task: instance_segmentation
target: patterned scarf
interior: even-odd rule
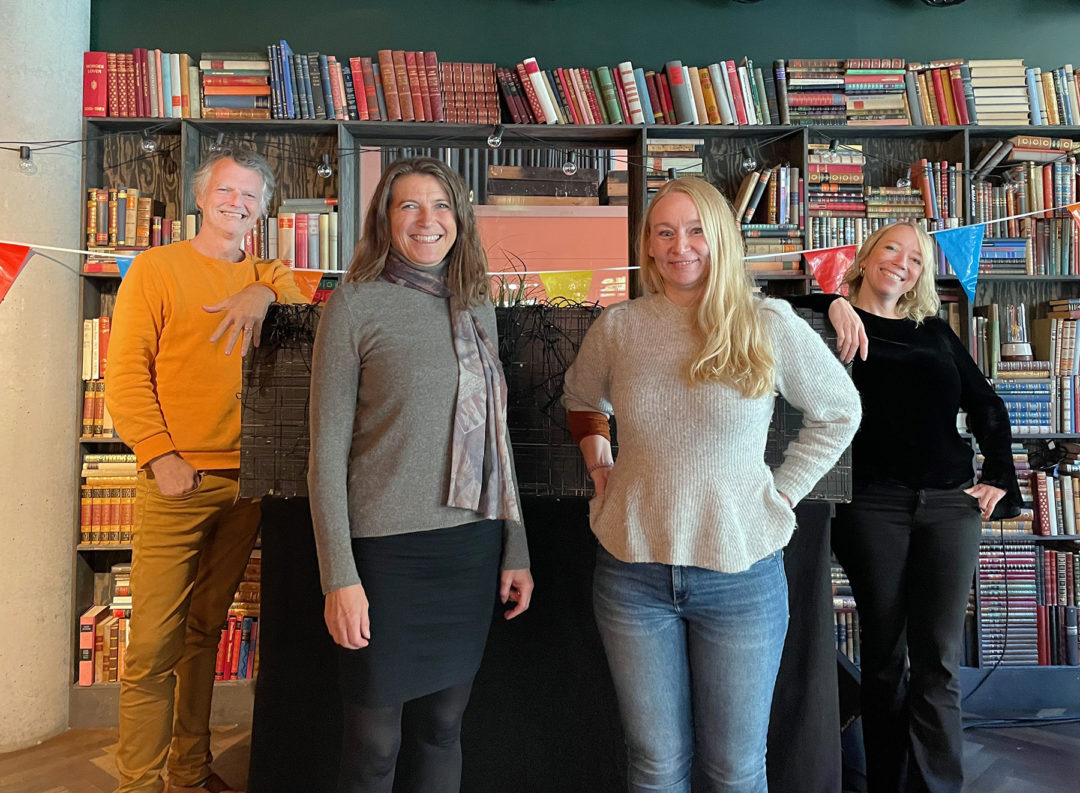
[[[458,360],[459,374],[452,442],[452,462],[450,482],[446,505],[476,511],[488,519],[507,519],[520,521],[520,510],[506,427],[506,409],[507,387],[496,349],[472,311],[455,308],[450,304],[454,350]],[[448,300],[453,294],[442,278],[428,273],[409,262],[391,247],[382,275],[383,280]]]

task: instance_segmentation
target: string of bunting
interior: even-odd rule
[[[979,274],[979,257],[986,225],[1043,214],[1063,209],[1067,210],[1080,228],[1080,202],[1004,217],[956,228],[931,231],[966,294],[973,302]],[[134,257],[123,254],[0,240],[0,304],[35,250],[115,258],[121,279],[127,275]],[[802,254],[812,275],[825,293],[834,294],[840,290],[844,276],[854,261],[857,245],[826,247],[791,252]],[[324,272],[294,269],[293,274],[299,288],[309,299],[313,298]],[[580,270],[546,270],[536,275],[578,274]],[[623,271],[639,269],[628,267],[596,268],[588,272]],[[744,257],[746,261],[775,258],[775,253]],[[488,272],[490,276],[525,275],[519,271]]]

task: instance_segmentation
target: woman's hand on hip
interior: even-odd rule
[[[1005,494],[1005,490],[989,485],[980,483],[964,490],[964,492],[978,500],[983,519],[988,520],[997,504]]]
[[[331,592],[325,596],[324,618],[329,631],[336,644],[348,649],[360,649],[368,645],[371,637],[368,600],[362,584],[354,584]]]
[[[514,603],[513,607],[504,613],[504,618],[508,620],[518,616],[529,608],[534,585],[530,570],[526,569],[503,570],[500,574],[500,599],[503,604]]]

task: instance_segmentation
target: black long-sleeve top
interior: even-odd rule
[[[972,446],[957,432],[956,417],[960,407],[967,412],[968,425],[985,457],[979,481],[1006,491],[994,514],[994,519],[1017,515],[1022,504],[1011,452],[1012,437],[1007,409],[949,326],[938,318],[928,318],[918,325],[910,319],[887,319],[856,308],[870,340],[867,361],[855,356],[851,375],[862,400],[864,418],[851,446],[854,483],[880,482],[901,484],[916,489],[958,487],[972,479]],[[836,295],[789,296],[790,304],[826,313]]]

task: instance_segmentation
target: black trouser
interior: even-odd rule
[[[862,712],[869,793],[960,793],[963,785],[959,666],[961,661],[964,615],[977,557],[981,523],[977,500],[959,490],[915,490],[901,486],[874,484],[856,487],[852,504],[838,506],[832,530],[832,545],[851,582],[861,621]],[[907,783],[901,790],[905,767]]]
[[[461,776],[461,753],[460,736],[462,717],[468,702],[472,680],[402,704],[387,706],[364,706],[345,700],[345,723],[338,793],[389,793],[393,790],[399,750],[405,744],[404,752],[409,758],[407,789],[419,793],[458,793]]]

